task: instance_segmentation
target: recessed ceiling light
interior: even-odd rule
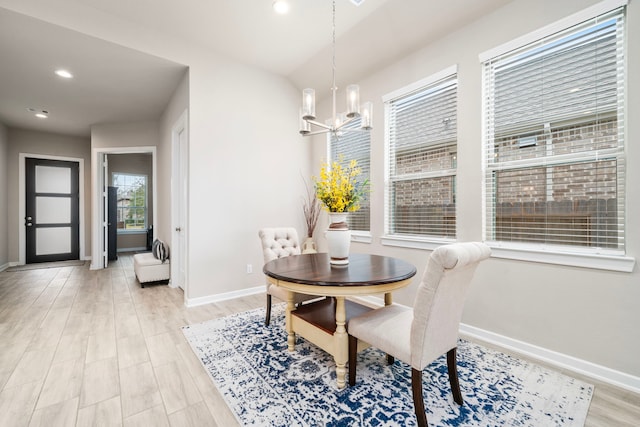
[[[29,108],[26,109],[31,113],[34,113],[35,116],[42,119],[47,118],[48,118],[49,112],[50,111],[45,110],[37,109],[29,107]]]
[[[55,71],[55,74],[59,76],[60,77],[69,79],[74,77],[73,76],[69,71],[63,69],[59,69]]]
[[[282,0],[275,0],[273,3],[273,7],[276,13],[281,14],[286,14],[289,10],[289,5],[286,1]]]

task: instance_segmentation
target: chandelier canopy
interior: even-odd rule
[[[368,131],[372,129],[372,116],[373,104],[370,100],[360,105],[359,86],[354,83],[346,87],[346,112],[338,114],[336,110],[336,95],[337,91],[336,80],[336,71],[335,48],[336,41],[335,28],[335,19],[336,13],[335,0],[333,0],[332,18],[333,16],[332,30],[332,118],[325,123],[322,123],[316,120],[315,103],[315,90],[310,88],[304,89],[302,93],[302,105],[300,113],[300,133],[304,136],[326,133],[330,133],[337,134],[338,131],[345,132],[357,132]],[[359,117],[361,118],[360,129],[344,127]],[[312,130],[312,125],[320,129]]]

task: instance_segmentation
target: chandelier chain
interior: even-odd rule
[[[339,137],[338,131],[343,132],[365,132],[371,130],[371,115],[373,107],[373,103],[369,101],[360,106],[359,103],[359,87],[355,83],[346,87],[347,103],[347,111],[338,116],[337,112],[336,97],[337,93],[336,74],[336,0],[332,0],[332,85],[331,89],[332,95],[332,114],[331,119],[323,123],[316,120],[315,111],[315,91],[311,88],[307,88],[303,90],[303,105],[300,111],[300,134],[307,136],[330,132]],[[345,127],[359,117],[360,119],[360,129],[356,129],[351,127]],[[321,129],[312,131],[311,125]]]
[[[335,126],[336,114],[336,94],[337,90],[336,81],[336,24],[336,4],[335,0],[333,0],[332,5],[332,89],[332,116]]]

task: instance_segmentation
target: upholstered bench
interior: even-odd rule
[[[134,261],[134,268],[135,274],[143,289],[145,284],[151,282],[165,281],[170,279],[170,263],[168,259],[163,262],[157,258],[150,252],[146,253],[135,254],[133,257]]]

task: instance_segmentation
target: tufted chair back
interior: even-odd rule
[[[417,291],[413,309],[414,314],[411,329],[411,366],[422,371],[430,363],[444,353],[457,346],[459,325],[461,320],[466,296],[476,269],[479,263],[490,256],[491,251],[486,244],[478,242],[468,242],[440,246],[434,250],[428,259],[424,275]]]
[[[264,228],[258,231],[262,246],[264,262],[265,264],[275,259],[301,254],[301,250],[296,229],[291,227],[281,227],[277,228]],[[287,291],[279,286],[272,284],[266,279],[266,298],[267,296],[266,308],[265,325],[269,325],[270,321],[272,300],[270,299],[272,295],[281,300],[286,301],[288,295]],[[294,293],[294,303],[297,304],[313,299],[318,298],[318,296]]]
[[[274,259],[285,257],[292,255],[297,255],[301,254],[301,249],[298,238],[298,234],[295,228],[289,227],[281,227],[279,228],[264,228],[259,231],[259,235],[262,245],[264,261],[265,264]]]

